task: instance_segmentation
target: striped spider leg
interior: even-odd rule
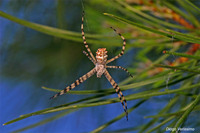
[[[94,67],[93,69],[78,79],[73,83],[69,86],[68,85],[65,89],[51,97],[50,99],[56,98],[56,97],[64,94],[65,93],[66,93],[77,86],[82,83],[90,77],[96,73],[96,69]]]
[[[127,103],[126,100],[121,91],[119,87],[112,77],[110,75],[107,70],[106,70],[104,74],[105,76],[116,91],[123,107],[126,114],[126,117],[128,121]],[[123,55],[125,50],[126,42],[125,38],[112,27],[109,27],[112,29],[122,38],[123,42],[122,51],[116,56],[112,58],[107,61],[106,62],[106,63],[107,64],[117,59]],[[106,64],[106,69],[107,68],[118,68],[123,70],[127,72],[129,75],[130,76],[133,78],[133,77],[128,71],[126,68],[119,66],[107,66]]]
[[[68,86],[63,90],[52,97],[50,98],[56,98],[56,97],[68,92],[69,91],[77,86],[81,83],[83,82],[96,73],[97,77],[100,78],[104,74],[105,76],[116,91],[126,114],[126,117],[128,121],[127,103],[119,87],[108,72],[106,68],[117,68],[121,69],[125,71],[132,77],[132,76],[128,71],[127,69],[120,66],[109,66],[105,65],[115,60],[124,54],[124,52],[126,44],[125,38],[119,33],[117,34],[122,38],[123,42],[123,45],[121,53],[113,58],[112,58],[109,60],[107,60],[108,55],[107,54],[106,48],[99,48],[96,53],[96,58],[95,58],[87,44],[84,33],[83,25],[84,17],[84,12],[83,12],[81,28],[82,32],[82,36],[84,44],[89,54],[85,51],[82,52],[90,59],[90,60],[95,66],[93,69],[81,77],[69,86]],[[111,27],[116,33],[117,33],[115,29]]]
[[[94,63],[95,62],[96,64],[96,60],[93,54],[88,46],[87,41],[86,43],[86,39],[84,33],[84,25],[83,27],[84,19],[84,10],[82,16],[82,21],[81,28],[83,41],[85,46],[91,57]],[[86,53],[86,52],[85,51],[85,53]],[[88,55],[88,57],[89,57],[89,56]]]
[[[92,61],[95,66],[95,64],[96,62],[92,59],[86,51],[83,51],[84,54],[88,57],[90,61]]]
[[[115,60],[123,55],[125,50],[126,42],[125,38],[119,33],[116,31],[117,30],[112,27],[109,27],[112,29],[122,38],[123,42],[122,51],[120,52],[121,53],[116,56],[108,60],[106,63],[107,64]]]
[[[129,76],[133,78],[132,74],[129,73],[127,69],[121,66],[106,66],[106,68],[110,68],[121,69],[128,73]]]

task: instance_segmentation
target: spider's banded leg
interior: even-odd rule
[[[95,63],[95,62],[89,55],[86,51],[83,51],[83,52],[93,63],[94,65]]]
[[[125,39],[121,34],[116,31],[117,30],[112,27],[109,27],[112,29],[122,38],[123,42],[122,50],[121,53],[114,57],[110,59],[106,62],[107,64],[122,56],[124,53],[125,48],[126,44],[126,40]]]
[[[86,39],[84,33],[84,29],[83,25],[84,19],[84,11],[82,17],[82,22],[81,26],[82,34],[83,41],[86,48],[93,60],[96,62],[96,60],[89,47],[88,46],[87,41],[86,43]]]
[[[119,66],[106,66],[106,68],[116,68],[117,69],[118,68],[123,70],[129,74],[129,77],[130,75],[133,79],[133,77],[128,71],[126,68]]]
[[[127,103],[124,96],[123,95],[118,85],[117,84],[108,72],[107,69],[104,73],[105,76],[116,91],[120,100],[126,114],[127,122],[128,120],[128,116],[127,107]]]
[[[56,98],[56,97],[64,94],[65,93],[66,93],[77,86],[81,83],[83,82],[93,75],[96,71],[96,70],[94,67],[93,69],[78,79],[73,83],[69,86],[65,88],[65,89],[51,97],[50,99]]]

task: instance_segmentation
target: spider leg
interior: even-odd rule
[[[83,52],[93,63],[94,65],[95,63],[95,62],[89,55],[86,51],[83,51]]]
[[[86,43],[86,39],[84,33],[84,28],[83,24],[84,20],[84,12],[83,10],[82,18],[82,22],[81,26],[82,34],[83,41],[86,48],[93,60],[96,62],[96,60],[89,47],[88,46],[87,41]]]
[[[50,99],[56,98],[56,97],[64,94],[65,93],[66,93],[77,86],[81,83],[83,82],[93,75],[96,71],[96,70],[94,67],[93,69],[78,79],[73,83],[69,86],[68,85],[65,89],[51,97]]]
[[[116,31],[117,30],[112,27],[109,27],[112,29],[122,38],[123,42],[123,44],[121,53],[114,57],[108,60],[106,63],[107,64],[122,56],[124,53],[125,48],[126,44],[126,40],[125,39],[121,34]]]
[[[133,77],[128,71],[126,68],[119,66],[106,66],[106,68],[116,68],[117,69],[118,68],[123,70],[129,74],[129,77],[130,75],[133,79]]]
[[[118,85],[117,84],[108,72],[107,69],[104,73],[105,76],[116,91],[120,100],[126,114],[127,122],[128,120],[128,116],[127,107],[127,103],[124,96],[123,95]]]

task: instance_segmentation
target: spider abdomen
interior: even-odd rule
[[[96,67],[97,77],[100,78],[101,77],[104,72],[105,72],[106,68],[105,66],[106,66],[107,57],[108,57],[107,53],[106,48],[99,48],[96,53],[96,57],[97,63],[96,61],[96,65],[95,69]]]
[[[107,60],[108,55],[107,54],[106,48],[99,48],[96,53],[96,57],[97,63],[105,65]]]

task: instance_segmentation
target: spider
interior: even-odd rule
[[[82,52],[90,59],[88,60],[92,61],[95,66],[94,68],[84,75],[78,79],[73,83],[69,86],[68,85],[65,89],[51,97],[50,99],[56,98],[56,97],[64,94],[65,93],[66,93],[77,86],[81,83],[82,83],[96,73],[97,74],[97,78],[102,78],[100,77],[104,74],[107,79],[113,87],[118,95],[125,112],[127,120],[128,121],[127,103],[119,87],[107,70],[107,68],[117,68],[121,69],[125,71],[132,77],[133,77],[128,71],[126,68],[119,66],[107,66],[107,64],[115,60],[123,55],[125,50],[126,42],[125,38],[113,28],[111,26],[110,28],[114,30],[122,39],[123,40],[123,44],[121,53],[114,57],[108,60],[107,59],[108,55],[107,54],[106,48],[99,48],[96,53],[96,59],[87,44],[86,39],[84,33],[83,23],[84,21],[84,13],[83,11],[82,18],[82,22],[81,26],[83,42],[88,52],[88,53],[85,51]]]

